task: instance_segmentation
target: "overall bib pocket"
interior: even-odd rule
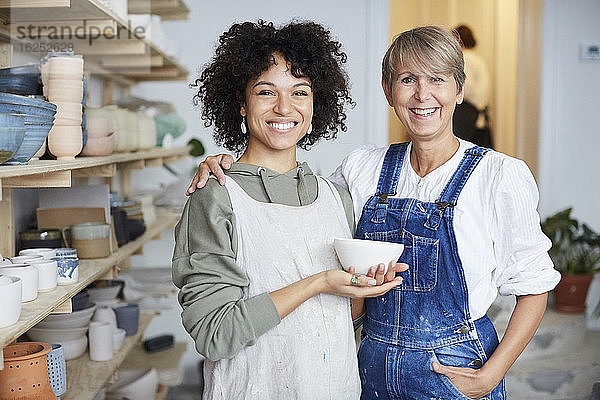
[[[420,236],[412,234],[406,230],[400,229],[395,230],[365,233],[365,239],[390,242],[403,243],[405,247],[399,261],[409,265],[409,270],[400,274],[403,278],[403,283],[397,286],[394,290],[417,292],[426,292],[431,290],[437,285],[437,276],[439,245],[439,240]]]

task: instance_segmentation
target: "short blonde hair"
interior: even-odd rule
[[[382,78],[391,91],[398,65],[413,66],[422,72],[438,74],[448,74],[454,76],[459,92],[463,87],[465,78],[463,53],[458,38],[445,29],[437,26],[422,26],[404,32],[397,36],[386,52],[382,64]]]

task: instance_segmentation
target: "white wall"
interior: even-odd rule
[[[374,0],[307,0],[300,2],[292,2],[272,0],[252,1],[239,0],[201,1],[187,0],[191,13],[188,21],[164,22],[167,37],[178,47],[181,62],[190,72],[187,82],[153,82],[141,84],[133,88],[132,94],[149,99],[172,101],[178,112],[187,122],[188,128],[185,135],[177,140],[177,144],[185,144],[192,137],[196,136],[203,142],[209,153],[221,152],[212,142],[211,130],[203,127],[199,110],[192,106],[194,91],[187,86],[197,77],[200,68],[211,59],[218,37],[234,22],[255,21],[260,18],[277,24],[287,22],[293,19],[310,19],[324,24],[343,45],[349,60],[346,64],[352,86],[352,95],[357,103],[356,108],[348,112],[348,133],[342,133],[337,141],[317,144],[310,153],[300,153],[298,159],[309,161],[315,171],[325,174],[332,172],[344,155],[362,143],[374,143],[383,145],[387,144],[387,104],[379,87],[380,77],[380,63],[388,43],[388,1]]]
[[[544,20],[541,87],[539,184],[540,188],[540,210],[542,217],[569,206],[573,207],[575,216],[585,221],[596,230],[600,230],[600,214],[598,210],[598,199],[600,195],[600,159],[598,155],[600,146],[600,124],[598,106],[600,102],[600,62],[581,61],[579,57],[579,47],[581,43],[600,44],[600,0],[544,0]]]

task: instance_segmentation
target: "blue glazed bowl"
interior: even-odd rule
[[[33,157],[42,146],[48,136],[49,132],[53,125],[53,123],[41,123],[25,122],[24,124],[26,132],[25,131],[25,136],[20,147],[6,163],[10,165],[25,164]]]
[[[24,125],[25,120],[23,115],[22,114],[10,113],[0,113],[0,126],[5,127],[23,127]]]
[[[37,95],[42,93],[42,87],[40,77],[39,75],[28,74],[26,75],[4,76],[0,76],[0,91],[5,92],[22,95]]]
[[[0,69],[0,77],[8,76],[23,75],[37,74],[41,74],[41,67],[37,64],[30,65],[25,65]]]
[[[0,92],[0,103],[8,103],[26,105],[30,105],[40,107],[48,108],[56,110],[56,105],[44,100],[43,96],[26,96],[9,93]]]
[[[50,123],[51,125],[54,121],[54,117],[52,116],[39,115],[25,114],[12,114],[14,115],[18,115],[23,117],[25,123],[29,123],[46,124]]]
[[[11,103],[5,102],[0,98],[0,113],[13,113],[33,115],[50,117],[54,117],[56,113],[56,108],[53,109],[51,108],[32,105]],[[5,94],[7,93],[0,93],[1,94]]]
[[[0,164],[4,163],[11,158],[15,154],[22,144],[26,131],[25,127],[4,126],[0,126]]]

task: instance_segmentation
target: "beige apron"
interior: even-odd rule
[[[359,399],[360,386],[355,345],[348,298],[321,293],[308,300],[282,320],[280,324],[259,337],[255,345],[244,348],[231,359],[204,362],[204,400],[258,399],[263,400],[282,400]],[[236,220],[238,240],[237,263],[246,273],[251,282],[245,291],[245,298],[276,290],[324,270],[341,268],[333,250],[333,237],[351,237],[340,196],[331,183],[318,177],[318,197],[312,204],[299,207],[260,202],[249,197],[233,179],[229,178],[226,183]]]

